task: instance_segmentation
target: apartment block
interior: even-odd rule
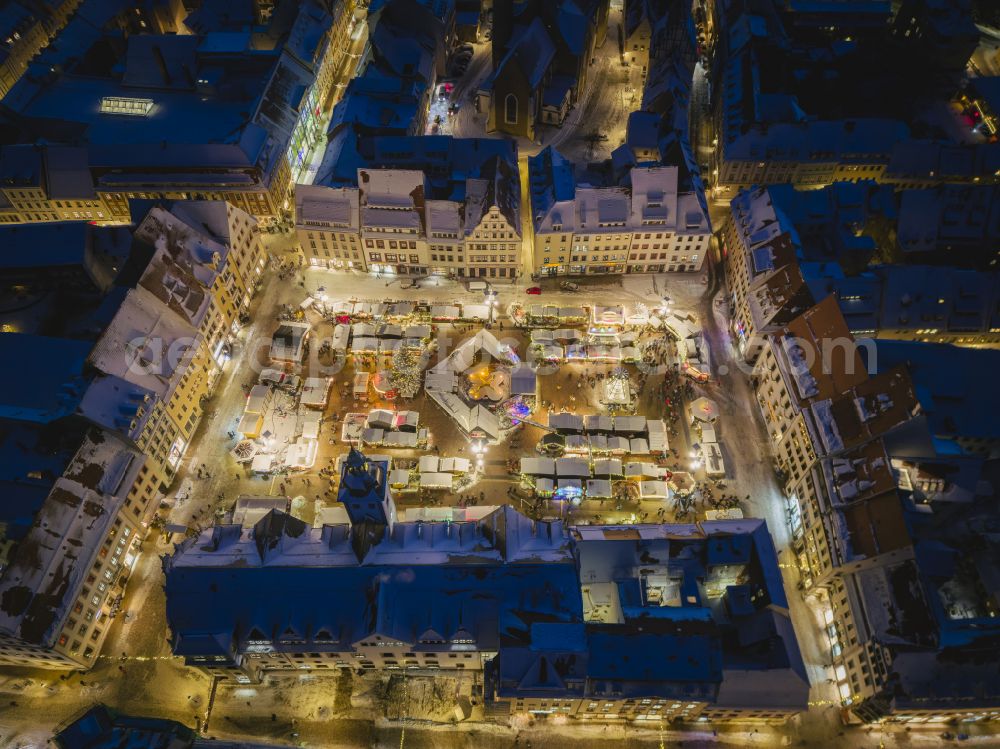
[[[626,184],[603,186],[576,185],[572,165],[553,149],[547,148],[529,160],[529,182],[533,227],[535,272],[545,276],[664,272],[696,272],[702,269],[711,242],[711,228],[702,194],[678,191],[678,168],[670,166],[634,166],[629,170]]]
[[[1000,344],[1000,274],[953,267],[926,265],[888,265],[874,267],[858,276],[809,278],[808,284],[815,298],[834,294],[854,336],[953,344],[959,346],[997,348]]]
[[[42,50],[67,22],[81,0],[58,0],[42,5],[30,2],[12,2],[5,4],[0,22],[0,98],[4,97],[23,75],[32,59]]]
[[[88,668],[93,666],[115,614],[144,531],[141,520],[126,508],[126,502],[142,501],[143,455],[108,431],[95,428],[68,429],[63,425],[27,426],[3,422],[4,483],[28,503],[30,517],[20,519],[21,526],[5,523],[5,536],[11,541],[0,583],[3,605],[0,609],[0,660],[3,664],[58,669]]]
[[[360,228],[359,191],[357,187],[334,188],[315,185],[297,185],[295,193],[296,229],[300,247],[307,263],[313,267],[341,270],[367,271],[366,256],[362,247]]]
[[[992,512],[995,478],[991,467],[997,444],[993,424],[977,415],[992,412],[990,389],[977,381],[994,363],[997,352],[915,342],[884,340],[854,343],[834,296],[830,296],[777,330],[764,332],[752,379],[785,493],[785,506],[802,593],[823,618],[840,701],[863,720],[934,721],[981,718],[997,714],[1000,692],[963,676],[962,658],[978,650],[996,627],[989,619],[996,603],[981,575],[991,576],[995,549],[973,552],[975,570],[953,566],[966,534]],[[965,409],[970,398],[983,397],[977,409]]]
[[[1000,143],[957,144],[948,142],[916,139],[910,139],[895,145],[889,162],[879,180],[900,189],[929,188],[945,184],[995,184],[1000,181]]]
[[[245,313],[264,267],[265,260],[255,220],[243,211],[220,201],[182,201],[168,207],[153,207],[135,230],[134,237],[155,248],[155,252],[138,283],[188,321],[203,337],[217,366],[224,364],[232,334],[240,327],[240,316]]]
[[[1000,239],[1000,185],[960,185],[948,184],[925,189],[907,190],[901,193],[897,241],[904,258],[909,262],[966,267],[988,272],[996,272],[1000,254],[997,244]]]
[[[336,270],[350,270],[391,275],[438,275],[459,278],[515,279],[521,270],[520,187],[515,148],[504,141],[427,136],[402,137],[383,136],[361,139],[359,151],[330,151],[321,171],[321,184],[296,186],[296,228],[304,257],[310,266]]]
[[[161,473],[162,484],[169,485],[201,418],[203,401],[210,395],[218,370],[204,338],[185,318],[165,305],[142,285],[130,290],[111,323],[94,346],[89,358],[90,363],[99,370],[154,393],[161,407],[153,411],[154,425],[146,454]]]
[[[816,301],[833,294],[852,334],[857,336],[936,342],[981,347],[1000,344],[1000,319],[997,306],[1000,277],[990,266],[992,186],[974,187],[949,186],[897,193],[884,184],[839,182],[817,190],[799,190],[785,183],[740,192],[733,200],[721,236],[731,303],[731,332],[740,351],[748,361],[754,361],[763,338]],[[952,242],[940,235],[960,237]]]
[[[324,113],[337,65],[350,42],[351,25],[340,12],[337,26],[317,4],[305,3],[296,15],[278,14],[268,20],[267,33],[278,42],[269,50],[250,49],[250,38],[231,27],[229,17],[200,10],[185,17],[186,34],[129,33],[121,64],[81,68],[81,61],[104,59],[87,51],[105,48],[118,9],[114,3],[82,2],[79,11],[3,100],[14,146],[5,147],[0,168],[0,223],[68,220],[129,223],[128,200],[223,200],[268,223],[291,213],[291,189],[323,135]],[[333,31],[347,36],[334,39]]]

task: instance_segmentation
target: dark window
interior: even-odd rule
[[[505,99],[505,122],[508,124],[516,124],[518,117],[518,102],[516,96],[513,94],[508,94]]]

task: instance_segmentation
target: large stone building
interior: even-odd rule
[[[313,528],[276,508],[246,523],[219,524],[182,546],[167,564],[167,610],[174,652],[214,676],[257,682],[270,672],[354,669],[427,672],[485,672],[485,698],[492,714],[549,714],[594,720],[723,720],[781,721],[805,708],[809,686],[789,619],[774,547],[762,520],[722,521],[683,526],[655,525],[570,527],[559,521],[532,521],[508,505],[489,510],[480,520],[447,523],[398,521],[387,481],[389,462],[370,460],[354,450],[343,461],[339,497],[346,521]],[[759,679],[772,686],[760,691]]]
[[[4,484],[9,495],[19,499],[18,518],[11,507],[4,518],[4,566],[0,585],[0,661],[6,665],[64,669],[90,668],[95,662],[117,609],[150,513],[156,507],[155,495],[144,490],[153,484],[140,452],[111,431],[78,423],[24,424],[3,420]]]

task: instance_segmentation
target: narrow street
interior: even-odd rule
[[[825,637],[822,624],[803,598],[798,586],[798,570],[792,559],[791,538],[786,511],[786,499],[775,477],[769,439],[751,387],[746,364],[736,359],[736,353],[728,333],[724,307],[725,297],[720,268],[716,268],[711,286],[701,300],[699,311],[704,334],[710,343],[713,399],[718,403],[723,430],[720,435],[724,457],[729,470],[727,481],[738,497],[748,497],[742,503],[745,516],[765,519],[778,552],[790,614],[812,687],[810,697],[813,705],[834,707],[839,704],[834,687],[827,679],[832,673],[825,666],[830,657],[824,650]],[[737,425],[744,438],[737,440],[728,437],[733,432],[724,425]],[[819,714],[814,711],[804,721],[816,720]],[[834,717],[831,711],[821,711],[826,718]]]

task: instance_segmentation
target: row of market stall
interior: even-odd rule
[[[614,496],[616,487],[639,499],[665,500],[674,496],[687,497],[698,487],[695,478],[688,472],[672,471],[652,463],[637,461],[624,462],[616,458],[600,458],[592,461],[575,457],[550,458],[540,457],[528,457],[521,460],[520,473],[539,496],[561,499],[574,499],[583,498],[604,499]]]
[[[669,448],[667,426],[663,419],[651,419],[641,416],[617,416],[594,414],[584,416],[572,413],[551,413],[547,424],[552,433],[543,439],[543,445],[554,441],[550,437],[559,436],[558,444],[570,453],[597,452],[665,455]]]
[[[668,499],[673,493],[669,483],[672,474],[664,468],[653,464],[633,461],[626,463],[616,458],[597,459],[592,462],[582,458],[572,457],[555,458],[530,457],[521,459],[520,471],[540,496],[554,496],[558,498],[573,499],[585,497],[602,499],[612,497],[614,493],[614,481],[629,482],[638,489],[638,496],[642,499]]]
[[[345,443],[369,447],[373,446],[393,448],[405,448],[416,449],[427,444],[428,430],[419,426],[419,412],[410,410],[402,411],[392,411],[385,409],[374,409],[367,413],[349,413],[345,415],[342,425],[341,436]]]
[[[529,322],[563,321],[584,322],[600,327],[622,327],[627,326],[660,328],[662,320],[650,311],[646,305],[641,302],[627,308],[623,305],[601,305],[561,306],[539,303],[528,306],[527,313]]]
[[[570,328],[553,329],[535,329],[531,331],[530,348],[536,359],[542,359],[548,361],[595,361],[636,363],[642,361],[643,353],[639,343],[639,334],[633,331],[592,333]]]
[[[424,348],[432,334],[432,326],[425,324],[417,324],[404,327],[393,323],[384,323],[374,324],[360,321],[350,326],[338,324],[335,328],[331,346],[335,351],[341,351],[349,347],[352,354],[379,354],[391,357],[400,347],[418,351]]]
[[[402,492],[421,490],[452,490],[457,480],[469,473],[471,466],[470,460],[462,457],[441,457],[429,455],[419,457],[416,469],[394,468],[389,472],[389,483],[394,490]]]
[[[343,300],[339,301],[327,301],[322,296],[306,306],[314,306],[321,314],[338,322],[346,322],[366,320],[376,320],[389,322],[400,321],[413,317],[445,322],[450,321],[481,321],[490,319],[490,306],[486,304],[435,305],[419,301],[394,301],[380,302]]]

